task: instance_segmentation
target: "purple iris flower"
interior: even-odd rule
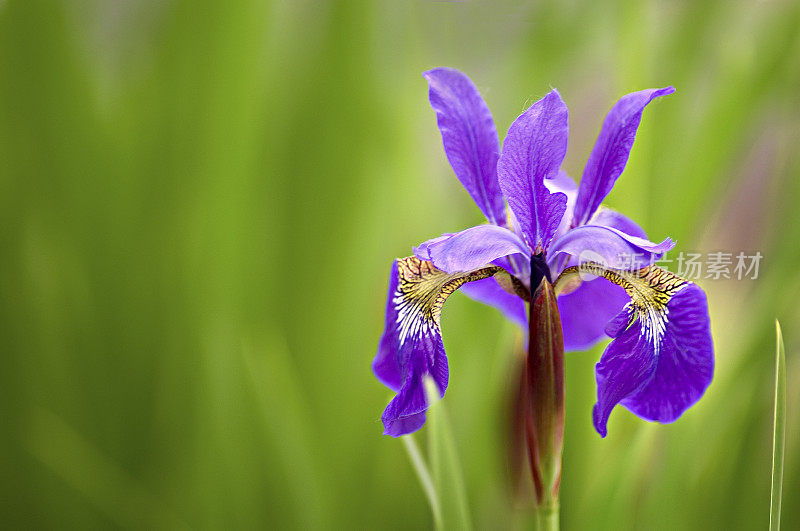
[[[495,307],[520,326],[527,327],[526,306],[542,279],[554,283],[566,350],[585,350],[604,338],[613,337],[596,367],[597,399],[593,413],[594,428],[604,437],[611,410],[619,403],[643,420],[671,423],[700,398],[712,379],[714,363],[706,296],[698,286],[652,264],[675,245],[669,237],[655,244],[633,220],[601,205],[625,167],[644,108],[656,98],[675,92],[672,87],[639,91],[624,96],[609,110],[578,185],[560,169],[568,144],[568,110],[556,89],[529,107],[510,126],[501,151],[496,128],[488,108],[472,81],[457,69],[439,68],[424,73],[447,157],[455,173],[487,219],[488,223],[428,240],[414,249],[414,255],[393,261],[387,299],[385,328],[372,367],[378,379],[397,393],[383,413],[384,433],[397,437],[421,428],[428,405],[423,380],[431,377],[443,397],[448,381],[448,366],[440,331],[440,313],[446,297],[461,286],[468,296]]]

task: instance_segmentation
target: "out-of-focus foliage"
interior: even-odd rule
[[[570,106],[572,136],[565,169],[578,178],[604,114],[618,97],[633,90],[673,84],[679,91],[647,109],[630,161],[608,203],[636,218],[656,241],[671,234],[682,251],[759,251],[764,255],[758,280],[701,280],[709,296],[719,366],[704,400],[672,426],[647,425],[623,410],[614,411],[605,441],[592,431],[593,368],[601,349],[567,356],[567,413],[561,519],[564,529],[765,529],[769,515],[775,316],[784,324],[788,383],[783,527],[800,528],[800,385],[798,346],[800,264],[800,2],[791,1],[403,2],[201,2],[185,0],[0,0],[0,318],[2,333],[2,522],[14,528],[414,528],[431,526],[430,512],[401,442],[381,435],[379,416],[390,395],[368,370],[381,331],[389,262],[426,238],[479,223],[482,218],[447,166],[421,71],[449,65],[467,72],[484,93],[502,133],[527,104],[556,86]],[[446,398],[474,525],[479,529],[521,525],[528,516],[508,503],[504,424],[517,332],[494,311],[457,294],[446,304],[443,327],[452,380]]]

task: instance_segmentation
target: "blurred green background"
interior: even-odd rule
[[[467,72],[484,94],[502,134],[523,108],[556,86],[570,107],[571,139],[565,167],[578,178],[606,110],[626,92],[671,84],[679,91],[647,109],[628,167],[607,202],[638,220],[653,238],[675,237],[680,251],[759,251],[764,255],[758,280],[701,281],[709,296],[717,353],[717,374],[704,399],[672,426],[647,425],[618,407],[603,441],[591,428],[595,364],[602,348],[567,356],[567,427],[561,502],[563,529],[766,529],[769,511],[775,316],[782,320],[787,347],[789,392],[783,528],[800,529],[800,376],[798,341],[800,277],[800,4],[794,1],[540,2],[215,2],[139,0],[0,0],[0,283],[2,428],[0,517],[10,528],[399,529],[431,527],[431,515],[401,442],[381,435],[380,414],[391,394],[372,377],[369,367],[381,329],[390,260],[427,238],[483,221],[446,163],[421,71],[449,65]],[[462,465],[472,521],[478,529],[508,528],[526,520],[507,500],[503,420],[516,329],[493,310],[457,294],[447,302],[442,325],[452,373],[446,404]]]

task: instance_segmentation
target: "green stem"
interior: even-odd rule
[[[537,531],[559,531],[559,508],[557,500],[553,500],[548,503],[546,503],[536,509],[536,513]]]
[[[437,492],[429,469],[413,437],[411,434],[401,437],[413,466],[430,505],[434,521],[434,528],[437,530],[443,530],[441,506]]]
[[[773,453],[771,499],[771,506],[769,526],[770,531],[780,531],[782,486],[784,463],[785,437],[786,411],[786,370],[785,349],[780,324],[776,318],[776,370],[773,438]]]

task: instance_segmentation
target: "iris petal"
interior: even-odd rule
[[[515,216],[519,229],[532,249],[546,249],[562,218],[566,208],[566,195],[562,193],[551,193],[544,184],[545,179],[555,177],[565,156],[568,138],[568,111],[558,92],[554,90],[535,103],[513,122],[505,139],[502,153],[498,163],[498,176],[501,189]]]
[[[674,247],[674,242],[668,237],[660,243],[654,243],[640,237],[629,235],[613,227],[594,225],[585,225],[570,230],[551,245],[550,252],[551,257],[560,251],[578,258],[579,262],[590,261],[602,262],[607,267],[618,269],[637,269],[655,262],[666,252]]]
[[[505,204],[498,182],[496,170],[500,149],[497,132],[489,109],[472,81],[464,74],[457,70],[448,68],[437,68],[423,74],[429,85],[429,97],[431,105],[436,113],[446,155],[456,175],[491,224],[504,225],[506,220]]]
[[[394,329],[396,325],[397,313],[395,308],[394,295],[398,290],[399,278],[397,260],[392,263],[389,279],[385,316],[385,330],[380,339],[377,354],[372,363],[372,369],[378,380],[397,393],[400,390],[404,377],[399,357],[395,346],[396,340],[395,335],[386,332]]]
[[[669,423],[678,419],[685,410],[698,401],[712,380],[714,367],[713,343],[709,328],[709,317],[705,293],[697,285],[689,284],[668,303],[669,319],[653,376],[649,383],[621,401],[622,405],[641,418],[662,423]]]
[[[597,225],[611,227],[616,229],[628,235],[644,239],[648,239],[647,235],[641,227],[628,217],[612,209],[601,206],[590,221],[589,225]]]
[[[578,289],[571,293],[558,298],[558,304],[562,326],[565,351],[574,351],[587,350],[602,339],[609,339],[604,330],[609,321],[621,311],[629,299],[624,289],[602,278],[584,281]]]
[[[626,95],[615,104],[606,116],[597,140],[589,157],[580,183],[572,226],[585,225],[611,190],[626,165],[644,109],[654,98],[673,93],[675,90],[672,86],[660,89],[650,89],[636,92]]]
[[[707,304],[704,292],[696,285],[660,268],[653,266],[630,272],[610,269],[588,263],[564,271],[556,284],[557,289],[563,278],[576,274],[585,273],[601,276],[625,288],[632,301],[610,322],[606,330],[609,335],[615,338],[606,349],[596,367],[597,389],[597,401],[593,413],[594,427],[603,438],[607,432],[607,421],[612,410],[619,402],[642,419],[667,423],[672,422],[701,397],[713,377],[714,357]]]
[[[545,184],[548,190],[553,193],[560,192],[564,193],[569,196],[570,194],[577,193],[578,188],[576,182],[563,170],[557,173],[555,177],[551,178],[545,180]]]
[[[528,319],[526,309],[526,305],[522,298],[508,293],[500,286],[494,278],[488,278],[466,284],[461,287],[461,291],[469,297],[477,301],[488,305],[500,310],[502,314],[512,322],[521,328],[527,329],[528,323]]]
[[[620,287],[602,278],[584,281],[576,291],[558,298],[558,304],[561,317],[565,347],[566,351],[588,350],[599,341],[608,339],[605,329],[609,321],[621,311],[629,299],[625,291]],[[629,235],[647,239],[646,232],[627,216],[608,208],[601,206],[591,220],[593,224],[615,228]],[[568,212],[564,218],[570,217],[570,207],[568,202]],[[574,201],[574,192],[572,196],[569,198]],[[577,264],[576,259],[571,265]]]
[[[512,231],[502,227],[487,224],[469,228],[455,234],[448,234],[426,241],[414,249],[415,255],[422,260],[430,260],[437,268],[449,273],[471,271],[486,265],[501,257],[518,254],[523,255],[525,262],[529,261],[530,251],[524,242]]]
[[[672,296],[664,312],[665,327],[660,341],[655,342],[648,338],[641,316],[628,328],[621,331],[605,351],[596,369],[598,392],[598,400],[593,413],[594,426],[600,435],[605,437],[607,419],[618,402],[642,419],[668,424],[678,419],[682,413],[699,400],[712,379],[714,366],[713,349],[706,298],[702,290],[694,284],[686,284],[681,290]]]
[[[571,221],[573,216],[574,208],[577,196],[577,186],[572,178],[567,175],[565,171],[559,171],[556,177],[545,180],[545,184],[548,190],[553,193],[561,192],[565,194],[567,198],[565,211],[553,236],[554,239],[557,239],[567,232],[570,228]]]
[[[437,269],[430,263],[412,256],[395,260],[392,266],[387,299],[385,328],[372,367],[379,380],[397,393],[385,410],[382,416],[386,434],[397,437],[418,430],[424,422],[427,405],[423,380],[429,377],[433,379],[441,395],[445,392],[448,382],[449,372],[440,330],[440,316],[442,307],[448,296],[465,283],[486,278],[503,271],[500,267],[493,266],[470,272],[451,275]]]

